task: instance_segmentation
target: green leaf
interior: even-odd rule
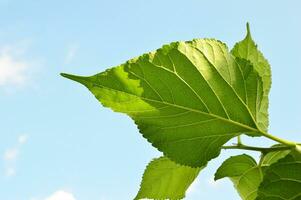
[[[244,155],[233,156],[228,159],[220,166],[215,175],[215,180],[217,180],[225,177],[229,177],[233,183],[239,194],[243,200],[254,200],[257,195],[257,189],[260,184],[262,180],[262,173],[261,169],[257,164],[255,160],[250,156],[243,154]]]
[[[162,157],[155,159],[149,163],[144,173],[142,180],[140,190],[134,200],[143,199],[157,199],[166,200],[164,199],[176,200],[181,199],[185,197],[185,193],[188,188],[195,179],[199,173],[200,168],[193,168],[177,164],[165,157]]]
[[[282,158],[283,158],[288,155],[291,151],[292,150],[286,150],[284,151],[277,151],[271,152],[265,155],[262,159],[262,166],[268,166],[276,162]],[[273,145],[275,146],[271,146],[273,147],[280,146],[278,145]]]
[[[262,130],[267,131],[269,123],[268,111],[268,107],[269,103],[268,97],[271,86],[271,71],[270,66],[268,62],[264,57],[262,53],[258,50],[258,48],[256,44],[253,40],[251,36],[249,25],[248,23],[247,26],[247,34],[245,38],[241,41],[237,43],[231,51],[232,54],[237,58],[243,59],[248,61],[253,65],[255,69],[259,74],[262,79],[263,83],[263,90],[264,92],[262,101],[257,113],[257,118],[258,118],[257,122],[259,126]]]
[[[259,113],[263,96],[263,85],[261,77],[258,74],[254,69],[250,61],[244,60],[246,59],[237,58],[235,59],[237,63],[243,69],[243,76],[245,80],[246,99],[245,101],[249,109],[256,121],[257,123],[259,116],[258,112]],[[255,132],[253,135],[256,134],[260,137],[260,134]],[[258,95],[253,95],[253,94],[257,94]]]
[[[285,157],[281,159],[277,162],[273,164],[268,168],[267,168],[262,182],[258,190],[258,196],[256,200],[301,200],[301,154],[296,152],[292,152]]]
[[[270,152],[263,156],[263,157],[259,166],[254,159],[250,156],[245,154],[231,157],[224,161],[222,165],[218,169],[215,175],[215,180],[217,180],[225,177],[229,177],[243,200],[252,200],[256,199],[257,195],[257,190],[263,179],[263,176],[270,165],[276,162],[287,155],[292,151],[286,150],[284,151],[280,151]],[[272,147],[279,146],[280,145],[275,145]]]
[[[245,154],[241,154],[243,155],[232,156],[223,162],[221,166],[220,166],[215,174],[215,180],[218,180],[225,177],[230,177],[241,176],[244,172],[257,165],[256,161],[250,156]]]
[[[116,67],[90,77],[83,77],[65,74],[63,76],[83,84],[87,87],[104,106],[109,107],[115,111],[125,113],[134,120],[143,136],[166,156],[178,163],[195,167],[204,166],[211,159],[219,155],[222,145],[232,138],[246,132],[256,132],[260,131],[257,124],[256,116],[254,116],[254,106],[260,106],[263,93],[261,79],[250,63],[241,64],[230,54],[225,44],[217,40],[197,39],[192,41],[171,43],[155,51],[136,58]]]

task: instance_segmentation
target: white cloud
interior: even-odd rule
[[[5,151],[4,156],[4,160],[7,161],[12,161],[16,160],[16,158],[18,154],[18,149],[16,148],[11,148],[13,149],[9,149]]]
[[[21,86],[25,84],[28,79],[28,76],[27,71],[29,67],[29,64],[25,61],[17,59],[15,55],[10,50],[4,49],[6,50],[1,49],[3,50],[0,50],[0,86]]]
[[[67,53],[65,57],[65,63],[67,64],[71,62],[72,62],[72,61],[76,55],[78,51],[79,47],[80,46],[73,44],[75,45],[70,45],[67,51]]]
[[[5,169],[5,175],[8,177],[13,176],[17,173],[16,172],[15,168],[11,167]]]
[[[10,177],[16,175],[16,164],[18,156],[20,152],[21,147],[27,142],[28,136],[28,135],[23,134],[25,135],[20,135],[17,140],[17,145],[16,145],[12,148],[7,149],[4,153],[3,158],[5,166],[5,176]]]
[[[22,136],[21,134],[18,138],[19,145],[20,144],[25,144],[26,143],[28,139],[28,135],[24,134]]]
[[[35,58],[34,60],[27,57],[27,53],[30,47],[32,42],[29,40],[23,40],[13,44],[5,45],[0,44],[0,92],[5,92],[6,94],[10,94],[14,93],[17,89],[22,88],[25,86],[29,86],[32,88],[36,88],[39,87],[35,84],[33,82],[34,75],[41,70],[42,61]]]
[[[48,197],[44,200],[76,200],[73,194],[62,190],[60,190],[56,192],[49,197]]]

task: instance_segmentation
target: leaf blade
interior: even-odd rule
[[[244,132],[259,131],[253,115],[246,103],[243,72],[228,51],[227,47],[219,41],[213,40],[200,39],[191,41],[174,43],[167,45],[156,51],[131,60],[121,65],[91,77],[83,77],[63,75],[68,78],[84,84],[104,106],[109,107],[115,111],[128,114],[134,120],[144,137],[165,155],[178,163],[195,167],[202,166],[220,153],[220,147],[230,139]],[[258,74],[254,74],[258,79]]]
[[[254,200],[257,195],[257,189],[261,182],[262,178],[262,173],[261,169],[257,164],[255,160],[251,156],[244,154],[236,156],[232,156],[225,161],[223,163],[218,169],[215,175],[215,180],[217,180],[225,177],[229,177],[233,183],[236,189],[243,200]]]
[[[148,164],[144,173],[142,180],[140,189],[135,199],[136,200],[148,198],[146,199],[165,199],[176,200],[185,198],[185,193],[188,188],[195,179],[200,172],[201,168],[193,168],[179,165],[170,160],[166,157],[162,157],[155,159]]]
[[[258,196],[256,200],[264,200],[268,199],[275,200],[280,200],[287,199],[296,200],[301,198],[300,187],[301,189],[301,175],[300,171],[301,167],[301,157],[300,153],[295,152],[291,152],[291,153],[287,155],[283,158],[273,164],[266,170],[265,175],[261,184],[258,190]]]
[[[264,155],[262,155],[261,164],[257,164],[255,160],[251,156],[244,154],[231,157],[224,161],[222,165],[220,166],[215,174],[215,181],[222,178],[227,177],[233,182],[234,186],[243,200],[255,200],[258,196],[258,191],[263,181],[267,171],[269,171],[270,166],[275,163],[282,159],[290,153],[291,153],[291,150],[280,151],[270,152]],[[275,145],[271,147],[279,146],[280,145]]]
[[[263,83],[263,95],[262,102],[258,110],[258,112],[257,116],[258,120],[257,120],[260,127],[263,131],[267,131],[269,124],[268,108],[269,100],[269,94],[271,86],[271,69],[269,64],[267,60],[258,48],[256,44],[253,40],[251,34],[249,25],[247,22],[247,34],[245,38],[241,41],[235,44],[235,45],[231,51],[231,54],[235,56],[237,58],[244,59],[248,61],[252,64],[259,75],[262,79]]]

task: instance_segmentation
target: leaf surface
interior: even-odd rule
[[[271,152],[265,155],[262,160],[262,166],[268,166],[274,163],[288,155],[291,151],[292,150],[286,150],[284,151],[277,151]],[[279,145],[273,145],[275,146],[271,146],[274,147],[281,146]]]
[[[236,189],[243,200],[254,200],[257,195],[257,189],[260,184],[262,180],[262,173],[261,169],[257,164],[255,160],[249,155],[244,154],[242,155],[234,156],[229,158],[220,166],[215,175],[215,180],[217,180],[225,177],[229,177],[233,183]]]
[[[263,180],[264,175],[271,165],[281,159],[288,155],[292,151],[288,150],[283,151],[277,151],[268,153],[263,156],[260,167],[257,163],[251,156],[244,154],[236,156],[232,156],[225,161],[223,163],[218,169],[215,175],[215,180],[217,180],[226,177],[230,178],[234,185],[234,186],[240,195],[243,200],[255,200],[258,194],[258,188]]]
[[[301,200],[301,154],[296,152],[292,152],[285,157],[281,159],[277,162],[273,164],[268,168],[267,168],[262,182],[258,190],[258,196],[256,200]]]
[[[268,97],[271,86],[271,70],[270,66],[268,62],[261,52],[259,50],[256,44],[253,40],[250,33],[249,24],[247,24],[247,34],[245,38],[241,41],[235,44],[234,48],[231,51],[232,55],[233,55],[237,58],[248,61],[252,64],[259,75],[262,79],[263,83],[263,89],[264,93],[262,99],[261,104],[259,108],[257,113],[256,113],[258,125],[262,130],[267,131],[269,123],[268,109],[269,101]]]
[[[145,199],[165,199],[176,200],[181,199],[185,197],[185,193],[188,188],[196,178],[201,168],[193,168],[186,166],[182,166],[177,164],[165,157],[160,157],[150,162],[145,171],[142,180],[140,190],[134,200]]]
[[[161,151],[172,160],[178,163],[195,167],[203,166],[211,159],[219,155],[221,146],[230,139],[245,132],[259,132],[255,113],[256,107],[260,107],[263,92],[261,78],[248,61],[237,61],[229,52],[226,45],[217,40],[201,39],[191,41],[177,42],[166,45],[156,51],[152,52],[131,60],[121,65],[90,77],[83,77],[66,74],[62,74],[63,76],[84,84],[104,106],[109,107],[115,111],[125,113],[134,120],[143,136],[155,147]]]

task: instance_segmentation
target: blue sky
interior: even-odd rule
[[[190,0],[186,1],[168,0],[90,1],[32,1],[0,0],[0,159],[0,200],[103,200],[132,199],[137,192],[142,174],[147,163],[153,158],[162,155],[141,137],[132,121],[124,115],[116,113],[102,107],[84,87],[60,77],[60,72],[90,75],[121,63],[128,59],[157,48],[172,41],[206,37],[220,39],[232,47],[234,43],[244,37],[246,21],[250,22],[252,34],[272,66],[273,82],[270,98],[270,132],[283,138],[301,141],[300,92],[301,78],[300,58],[301,34],[301,3],[297,0],[278,1],[266,0],[243,1],[239,0],[217,1]],[[239,198],[229,181],[212,182],[212,177],[216,169],[223,159],[239,153],[238,151],[222,152],[221,158],[213,160],[190,189],[186,199],[190,200],[209,199],[221,199],[238,200]],[[265,146],[273,144],[267,140],[253,142],[246,138],[242,138],[247,142]]]

